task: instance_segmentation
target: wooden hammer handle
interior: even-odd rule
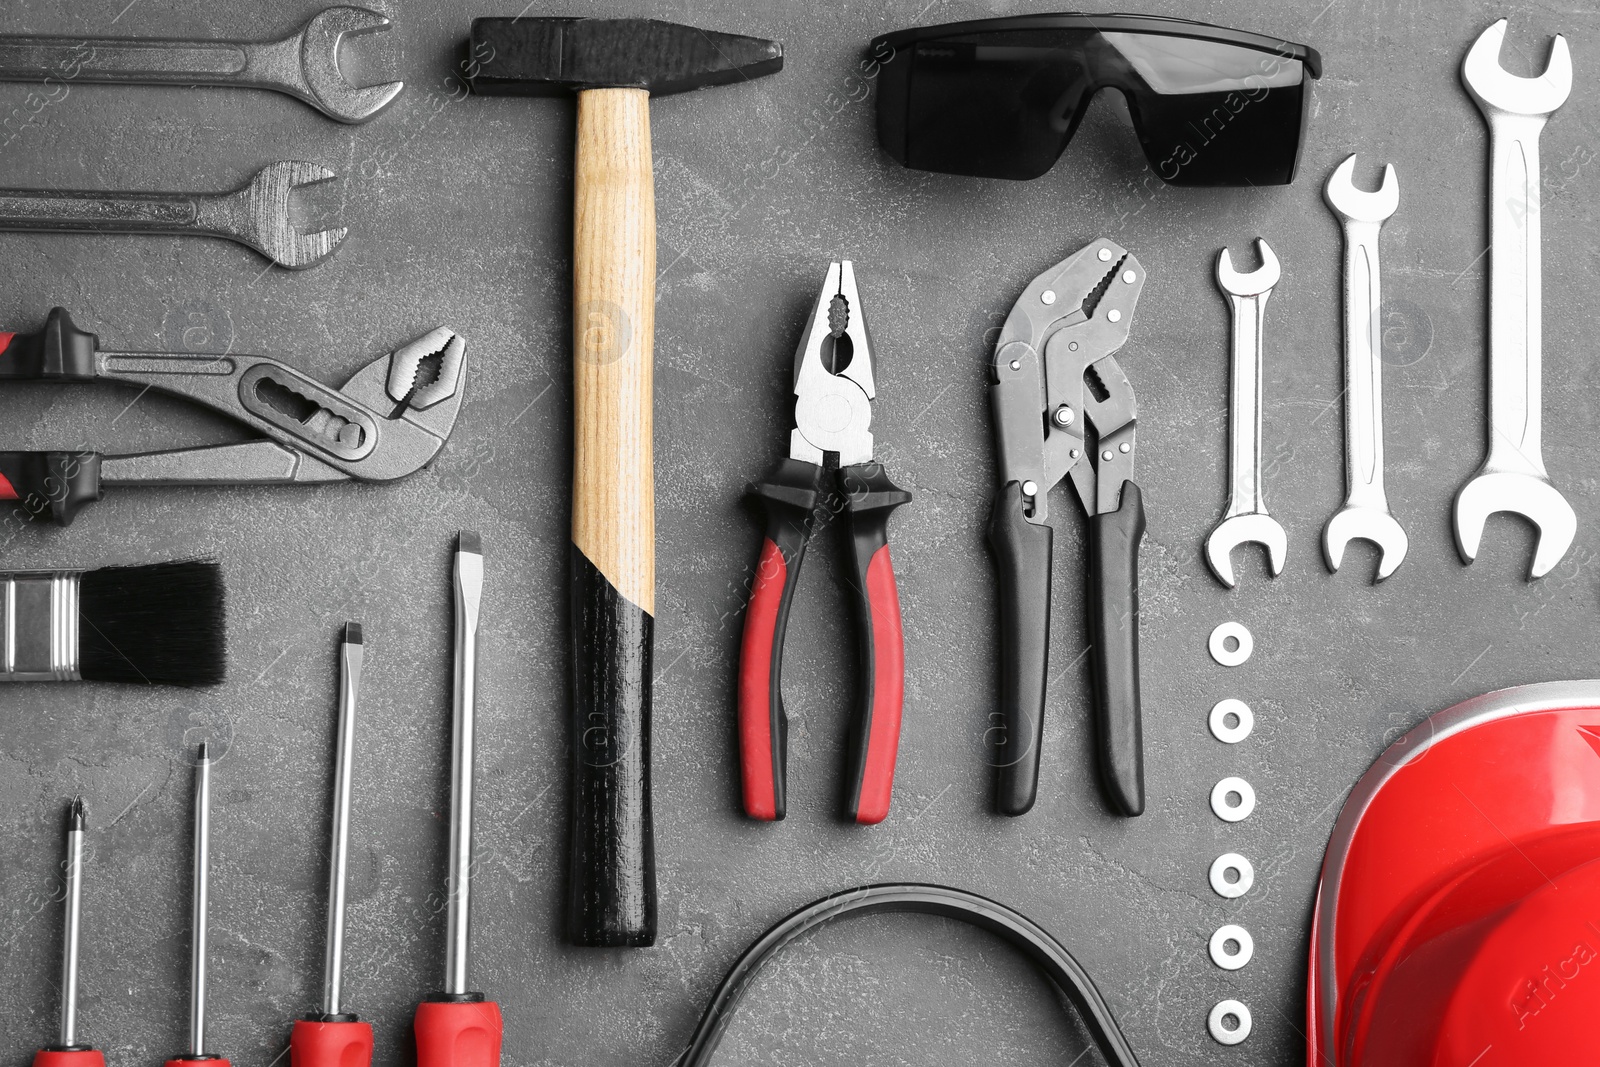
[[[655,287],[655,220],[647,91],[635,89],[594,89],[578,94],[574,227],[574,465],[570,586],[573,699],[571,731],[570,859],[566,934],[574,945],[649,946],[656,937],[656,896],[650,788],[650,728],[654,579],[654,527],[652,449],[652,370]]]

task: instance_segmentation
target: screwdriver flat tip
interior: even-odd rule
[[[196,752],[196,759],[200,762],[210,762],[208,742],[202,742],[198,744]]]
[[[343,643],[354,645],[363,645],[363,633],[362,624],[357,622],[346,622],[344,630]]]
[[[458,536],[457,553],[483,555],[480,533],[474,531],[460,531]]]

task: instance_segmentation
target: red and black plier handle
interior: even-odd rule
[[[911,500],[911,494],[894,485],[877,462],[838,468],[851,537],[849,584],[852,589],[862,679],[849,733],[846,814],[859,824],[879,823],[888,815],[900,733],[904,682],[904,651],[898,591],[887,538],[887,521],[893,510]],[[743,633],[738,706],[743,803],[749,817],[769,821],[785,818],[787,721],[781,696],[781,664],[786,624],[817,505],[824,467],[787,457],[749,491],[765,512],[765,534]]]

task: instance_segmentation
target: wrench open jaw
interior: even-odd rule
[[[1573,75],[1569,47],[1562,34],[1554,36],[1544,72],[1534,77],[1521,77],[1505,71],[1499,62],[1508,23],[1503,17],[1486,28],[1473,44],[1463,62],[1461,75],[1465,88],[1486,115],[1493,110],[1513,115],[1544,118],[1562,106],[1570,94]]]
[[[1484,116],[1490,132],[1489,224],[1490,228],[1488,454],[1481,468],[1458,492],[1454,507],[1455,542],[1465,563],[1476,557],[1487,517],[1500,511],[1521,515],[1538,529],[1538,538],[1529,578],[1543,577],[1564,557],[1576,533],[1576,513],[1549,479],[1542,457],[1542,290],[1539,137],[1547,118],[1568,99],[1572,77],[1570,54],[1563,36],[1553,38],[1546,72],[1534,78],[1515,77],[1498,65],[1507,23],[1502,19],[1488,27],[1471,47],[1462,65],[1462,82]]]
[[[371,120],[403,91],[404,82],[399,80],[363,87],[355,87],[343,75],[338,63],[339,47],[348,38],[387,30],[393,23],[381,13],[353,6],[339,6],[324,10],[312,18],[294,39],[298,41],[301,76],[306,93],[290,92],[330,117],[348,124],[358,124]]]
[[[1267,513],[1261,484],[1260,461],[1262,327],[1266,300],[1282,276],[1278,258],[1264,239],[1255,239],[1262,266],[1245,274],[1233,268],[1229,251],[1222,248],[1215,265],[1218,285],[1229,300],[1232,312],[1232,365],[1229,425],[1230,467],[1230,493],[1226,514],[1206,539],[1206,560],[1215,577],[1229,589],[1237,586],[1230,556],[1234,548],[1246,543],[1257,543],[1266,548],[1271,574],[1275,577],[1281,574],[1286,558],[1287,538],[1283,527]]]
[[[1384,454],[1381,379],[1381,295],[1378,238],[1381,225],[1399,206],[1399,187],[1394,165],[1386,164],[1379,188],[1371,192],[1359,189],[1352,183],[1356,156],[1352,153],[1335,170],[1324,187],[1324,198],[1341,222],[1344,238],[1344,268],[1345,456],[1347,495],[1345,502],[1323,528],[1324,557],[1329,570],[1337,573],[1350,540],[1359,539],[1373,543],[1381,551],[1374,581],[1382,581],[1392,575],[1404,559],[1410,545],[1406,533],[1389,511],[1383,480]]]
[[[286,269],[300,270],[315,266],[331,256],[349,232],[347,227],[335,227],[311,233],[300,233],[291,220],[290,196],[297,189],[336,180],[336,173],[321,165],[299,161],[276,161],[261,169],[244,188],[214,200],[209,216],[204,204],[200,214],[212,228],[213,234],[243,243]]]

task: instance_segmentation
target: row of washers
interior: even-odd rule
[[[1218,781],[1210,792],[1210,806],[1215,815],[1227,823],[1238,823],[1249,817],[1256,807],[1256,794],[1250,783],[1240,776],[1227,776]],[[1252,863],[1240,853],[1230,852],[1218,856],[1209,867],[1209,885],[1218,896],[1230,900],[1244,896],[1253,887],[1255,875]],[[1245,926],[1225,923],[1211,935],[1207,949],[1214,965],[1229,971],[1241,970],[1253,958],[1253,939]],[[1250,736],[1255,722],[1251,708],[1238,698],[1226,698],[1215,703],[1207,719],[1211,734],[1219,741],[1231,746]],[[1252,1021],[1248,1007],[1238,999],[1221,999],[1210,1011],[1207,1022],[1209,1033],[1218,1043],[1231,1046],[1243,1042],[1251,1033]],[[1209,655],[1222,667],[1237,667],[1248,661],[1253,651],[1253,638],[1249,630],[1238,622],[1229,621],[1216,626],[1208,640]]]
[[[1531,79],[1510,75],[1498,63],[1506,25],[1504,18],[1482,33],[1462,65],[1462,83],[1484,116],[1489,132],[1489,349],[1488,453],[1481,467],[1457,493],[1453,510],[1457,548],[1465,563],[1476,558],[1487,516],[1500,511],[1523,515],[1539,530],[1529,576],[1536,579],[1549,572],[1568,550],[1576,532],[1576,512],[1550,482],[1542,457],[1541,380],[1542,304],[1539,136],[1548,117],[1567,100],[1573,78],[1566,40],[1556,36],[1545,73]],[[1327,568],[1337,572],[1349,540],[1364,538],[1381,549],[1376,581],[1391,575],[1407,553],[1408,537],[1390,513],[1383,485],[1379,228],[1399,204],[1394,165],[1386,164],[1380,188],[1370,193],[1353,186],[1354,154],[1340,164],[1325,186],[1325,199],[1342,224],[1344,239],[1344,297],[1346,502],[1324,528],[1323,545]],[[1263,266],[1249,273],[1236,272],[1225,248],[1217,260],[1217,281],[1233,308],[1232,389],[1230,400],[1230,498],[1226,513],[1206,541],[1207,561],[1220,583],[1235,587],[1230,550],[1248,541],[1266,546],[1272,575],[1282,572],[1287,538],[1281,525],[1267,514],[1261,479],[1261,365],[1263,308],[1280,275],[1280,264],[1263,239],[1256,239]]]

